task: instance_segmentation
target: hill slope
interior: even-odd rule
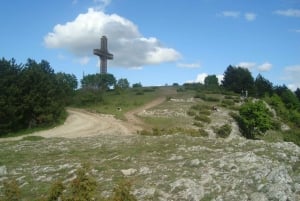
[[[22,197],[27,200],[33,200],[48,192],[51,182],[60,179],[67,182],[73,179],[75,170],[84,163],[89,163],[92,168],[91,174],[99,183],[98,192],[105,196],[109,195],[117,181],[124,177],[133,182],[132,193],[140,200],[256,200],[300,200],[300,148],[294,144],[285,142],[270,143],[259,140],[247,140],[241,136],[235,123],[229,114],[230,109],[221,107],[207,115],[212,120],[207,122],[201,122],[201,129],[207,131],[208,137],[190,137],[187,132],[191,129],[200,129],[195,123],[194,117],[188,114],[192,106],[196,104],[214,106],[216,102],[207,102],[200,99],[194,99],[186,93],[172,97],[157,99],[155,103],[162,104],[149,104],[130,113],[129,117],[134,117],[135,120],[124,121],[118,120],[110,116],[72,110],[66,124],[61,127],[39,133],[39,135],[50,138],[42,139],[35,141],[26,140],[1,142],[0,159],[0,186],[6,178],[15,178],[22,190]],[[156,128],[164,130],[173,127],[180,127],[184,129],[173,130],[172,135],[151,136],[137,135],[131,135],[133,130],[147,124],[147,129]],[[216,137],[214,128],[230,123],[232,130],[229,137],[225,139]],[[92,124],[94,129],[83,129],[84,137],[78,134],[74,127],[73,123],[79,124],[79,129]],[[76,115],[83,115],[84,122],[76,122]],[[68,129],[62,129],[65,125],[71,125]],[[135,128],[131,128],[132,123],[137,124]]]

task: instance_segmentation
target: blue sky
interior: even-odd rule
[[[258,72],[275,84],[285,84],[293,90],[300,86],[300,0],[191,0],[187,1],[179,0],[63,0],[56,1],[30,0],[25,1],[13,0],[2,0],[0,4],[0,21],[1,25],[0,50],[0,56],[7,59],[14,58],[20,63],[25,63],[28,57],[37,60],[47,60],[57,73],[61,71],[75,74],[80,81],[83,74],[99,73],[99,59],[93,53],[93,49],[99,48],[100,36],[107,35],[109,51],[114,54],[114,60],[108,60],[108,72],[114,74],[116,78],[127,78],[131,84],[141,82],[144,86],[191,82],[202,82],[206,75],[216,74],[220,79],[229,64],[248,68],[255,78]]]

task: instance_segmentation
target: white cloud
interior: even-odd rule
[[[257,15],[253,13],[245,13],[244,15],[246,20],[249,21],[254,21],[255,20]]]
[[[201,64],[199,63],[178,63],[177,65],[178,67],[187,68],[200,68],[201,66]]]
[[[93,53],[93,49],[100,48],[100,38],[102,35],[106,35],[108,39],[108,47],[110,52],[114,55],[114,59],[108,62],[110,66],[129,67],[138,67],[146,65],[157,64],[165,62],[172,62],[177,60],[180,58],[180,54],[174,49],[165,47],[155,38],[147,38],[143,37],[134,23],[116,14],[109,15],[97,10],[90,8],[87,13],[80,14],[72,21],[62,24],[58,24],[54,27],[53,32],[47,34],[44,38],[44,44],[49,48],[60,48],[65,49],[74,54],[77,58],[94,57]],[[111,1],[103,1],[107,3]]]
[[[205,78],[209,75],[206,73],[200,73],[202,74],[198,74],[196,78],[197,79],[190,81],[192,80],[185,82],[188,83],[199,83],[204,84],[204,82]],[[216,75],[216,77],[218,78],[218,82],[220,85],[224,77],[224,75]]]
[[[276,14],[285,16],[290,17],[300,17],[300,10],[298,9],[288,9],[286,10],[278,10],[274,12]]]
[[[272,64],[268,62],[266,62],[260,65],[258,65],[254,62],[241,62],[236,66],[246,68],[251,71],[256,70],[258,70],[260,72],[266,72],[271,70],[272,66]]]
[[[198,74],[196,80],[195,81],[196,83],[200,83],[204,84],[204,82],[205,78],[209,75],[206,73],[200,73],[202,74]]]
[[[218,79],[218,83],[221,85],[224,78],[224,75],[216,75],[216,76]]]
[[[290,89],[294,91],[295,90],[298,88],[300,88],[300,65],[296,65],[292,66],[288,66],[284,68],[284,75],[285,73],[284,81],[285,79],[288,83],[288,85],[287,85]]]
[[[240,63],[236,65],[239,67],[241,67],[246,68],[250,70],[254,68],[256,65],[256,63],[252,62],[240,62]]]
[[[96,5],[95,9],[100,10],[104,11],[103,10],[111,3],[111,0],[93,0]]]
[[[272,66],[272,64],[268,62],[266,62],[262,64],[257,67],[257,69],[261,72],[266,72],[271,70]]]
[[[81,65],[85,65],[89,63],[90,59],[90,57],[86,56],[84,57],[82,57],[78,59],[78,60]]]
[[[222,16],[227,17],[238,18],[240,16],[240,12],[236,11],[223,11],[221,14]]]

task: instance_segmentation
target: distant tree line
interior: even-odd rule
[[[55,73],[47,61],[43,60],[39,63],[29,58],[25,64],[17,64],[14,59],[8,60],[2,58],[0,61],[0,136],[11,132],[15,132],[24,129],[51,125],[58,122],[62,118],[65,113],[64,107],[71,102],[71,97],[77,87],[77,81],[75,76],[73,75],[62,73]]]
[[[198,95],[204,90],[217,93],[233,93],[247,98],[257,98],[262,100],[269,104],[275,110],[277,115],[281,118],[281,120],[297,130],[300,128],[300,90],[298,87],[295,92],[291,91],[286,85],[278,86],[274,86],[273,83],[266,79],[260,74],[254,79],[247,68],[229,65],[225,71],[222,82],[219,84],[216,75],[209,75],[204,79],[204,84],[196,83],[190,83],[184,84],[184,88],[198,91]],[[270,112],[262,102],[246,102],[241,107],[239,111],[239,116],[238,120],[240,127],[243,131],[245,137],[253,139],[258,135],[269,129],[273,129],[277,130],[281,128],[277,123],[271,121]],[[292,141],[296,142],[300,144],[300,133],[297,132],[291,135],[285,135],[285,137],[292,136]]]

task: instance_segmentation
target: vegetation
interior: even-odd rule
[[[270,112],[263,101],[258,101],[254,102],[250,101],[242,105],[242,106],[239,111],[240,115],[239,124],[246,138],[253,139],[255,139],[257,135],[264,133],[268,130],[272,128]]]
[[[62,73],[55,74],[49,63],[43,60],[39,63],[29,58],[25,65],[18,64],[17,65],[15,59],[7,60],[3,58],[0,61],[0,113],[0,137],[8,133],[26,129],[52,125],[58,123],[64,116],[64,108],[70,101],[70,97],[73,93],[77,82],[75,76]]]
[[[226,89],[232,91],[236,93],[242,93],[240,92],[247,90],[251,96],[252,93],[253,95],[254,89],[254,80],[251,74],[248,69],[240,67],[235,67],[230,65],[226,70],[224,73],[224,77],[222,81],[222,86]]]
[[[230,134],[232,130],[232,129],[231,125],[227,124],[225,124],[223,125],[218,128],[216,128],[214,129],[216,134],[218,135],[216,136],[223,138],[227,138]]]
[[[123,201],[135,201],[137,200],[134,195],[131,194],[131,183],[123,179],[118,184],[113,190],[113,192],[111,196],[107,198],[102,197],[101,193],[97,192],[97,187],[98,185],[95,179],[90,174],[90,169],[88,165],[84,165],[84,167],[78,168],[75,174],[75,178],[65,185],[61,180],[57,180],[53,182],[47,194],[48,195],[43,195],[38,198],[35,198],[35,200],[48,201],[55,201],[59,200],[64,201]],[[0,201],[17,201],[21,200],[21,190],[16,180],[12,179],[13,180],[5,180],[4,183],[3,192],[4,198]]]

